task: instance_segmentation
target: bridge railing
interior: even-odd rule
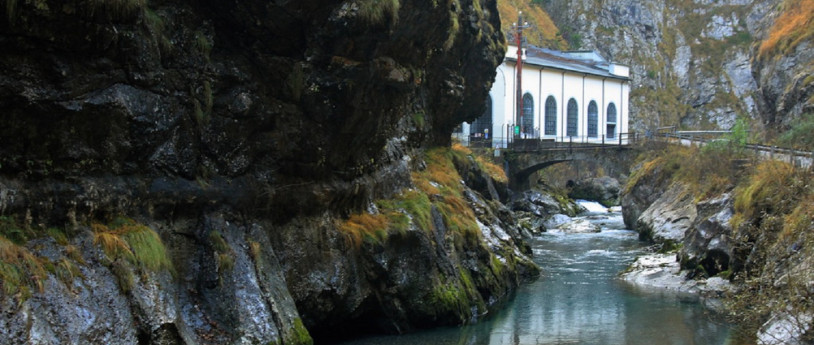
[[[602,136],[594,137],[576,136],[556,137],[552,136],[536,137],[530,137],[522,135],[503,136],[493,137],[486,136],[470,137],[465,141],[461,141],[464,145],[475,148],[499,148],[522,152],[528,152],[554,150],[572,150],[591,149],[607,147],[623,147],[636,144],[641,138],[636,132],[631,133],[621,133],[610,137]]]

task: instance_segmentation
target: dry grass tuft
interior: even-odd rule
[[[12,295],[19,294],[22,300],[29,297],[31,293],[31,287],[41,292],[43,289],[43,280],[47,277],[46,264],[46,260],[38,258],[23,246],[16,244],[4,237],[0,235],[0,279],[0,285],[2,285],[3,292],[7,295]]]
[[[119,217],[109,224],[93,223],[91,227],[94,233],[94,245],[101,246],[106,256],[110,261],[109,265],[117,280],[122,291],[127,292],[131,290],[134,283],[134,275],[125,262],[133,265],[143,272],[166,270],[174,274],[174,268],[164,245],[159,235],[152,229],[129,218]]]
[[[387,217],[381,214],[376,214],[363,213],[352,215],[346,220],[339,225],[339,230],[347,236],[350,243],[359,248],[364,240],[369,240],[375,242],[381,242],[386,236],[389,225]]]

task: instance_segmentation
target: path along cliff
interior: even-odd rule
[[[505,49],[494,0],[217,1],[86,1],[6,0],[0,25],[0,211],[0,343],[55,344],[301,344],[363,332],[406,332],[414,328],[472,322],[513,290],[520,280],[537,274],[512,215],[499,201],[506,181],[484,172],[481,163],[467,152],[449,149],[451,128],[482,113],[489,86]]]

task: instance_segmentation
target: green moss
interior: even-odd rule
[[[6,12],[9,23],[14,23],[16,18],[16,16],[17,4],[18,0],[6,0]]]
[[[285,83],[292,97],[295,101],[299,101],[305,89],[305,73],[302,65],[298,63],[294,65],[291,72],[288,76]]]
[[[460,25],[458,17],[456,12],[450,12],[450,22],[449,26],[447,30],[447,38],[443,46],[445,50],[450,50],[454,43],[460,30]]]
[[[234,252],[227,242],[225,240],[220,232],[215,230],[209,233],[209,240],[214,250],[219,273],[233,269],[235,264]]]
[[[678,252],[682,247],[683,249],[683,244],[671,239],[666,239],[661,245],[658,251],[659,254],[673,253]]]
[[[36,233],[31,229],[20,225],[13,216],[0,216],[0,235],[17,244],[22,244],[32,238],[36,237]]]
[[[439,314],[445,314],[450,313],[459,317],[460,323],[465,323],[471,316],[471,312],[469,308],[469,300],[465,291],[457,285],[451,283],[436,285],[432,292],[430,300]]]
[[[194,46],[199,53],[209,62],[210,55],[213,48],[214,44],[202,31],[196,31],[194,35],[193,40]]]
[[[289,338],[284,341],[285,345],[313,345],[313,340],[300,318],[295,318],[293,324],[293,332]]]
[[[425,114],[422,112],[417,112],[415,113],[414,113],[412,118],[415,125],[418,129],[424,128],[425,124]]]
[[[122,292],[126,293],[130,292],[135,284],[135,277],[131,269],[126,266],[123,261],[119,260],[111,262],[111,270],[115,278],[116,278],[117,284],[122,291]]]

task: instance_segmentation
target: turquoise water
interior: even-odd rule
[[[533,240],[534,259],[543,269],[543,274],[537,281],[520,287],[514,299],[487,319],[470,326],[429,330],[407,335],[370,337],[342,343],[346,345],[400,345],[405,344],[474,345],[612,344],[736,344],[729,339],[735,333],[730,326],[709,313],[692,297],[665,293],[641,292],[618,279],[616,274],[626,268],[644,249],[635,232],[624,230],[620,213],[591,213],[583,217],[602,226],[602,232],[589,234],[547,233]]]

